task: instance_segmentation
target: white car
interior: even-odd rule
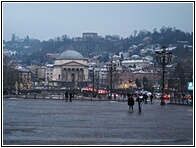
[[[159,99],[160,97],[161,99],[162,94],[163,93],[155,93],[155,98]]]

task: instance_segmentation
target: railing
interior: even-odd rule
[[[66,100],[65,95],[66,94],[62,93],[57,94],[49,92],[48,94],[32,94],[34,95],[21,94],[17,96],[18,95],[6,94],[8,95],[3,95],[3,98],[15,98],[32,99],[49,99],[62,100]],[[82,93],[79,93],[73,96],[75,97],[72,97],[72,100],[77,100],[86,101],[84,100],[93,101],[121,101],[126,102],[127,100],[127,96],[119,96],[114,99],[114,97],[111,99],[109,99],[107,95],[99,95],[95,97],[94,97],[91,95],[89,95],[87,96]],[[187,105],[191,106],[194,104],[191,102],[186,100],[182,100],[182,97],[172,97],[174,98],[170,98],[170,104]],[[70,99],[70,95],[68,98],[68,102]],[[157,100],[156,98],[155,100]]]
[[[183,100],[182,97],[176,97],[178,96],[170,98],[170,103],[173,104],[187,105],[191,105],[192,106],[193,105],[193,101],[191,100]]]
[[[28,94],[23,95],[25,94],[19,95],[13,95],[11,94],[3,95],[3,98],[16,98],[31,99],[49,99],[62,100],[66,100],[65,95],[64,93],[59,94],[55,94],[50,93],[46,94],[35,94],[31,95],[33,94],[27,95]],[[96,97],[91,97],[93,96],[87,97],[86,97],[82,94],[77,94],[76,96],[75,94],[73,98],[72,96],[72,100],[82,100],[80,101],[88,100],[92,101],[94,100],[98,101],[96,100],[101,101],[107,101],[108,99],[106,95],[100,95]],[[70,96],[69,95],[68,100],[70,100]]]

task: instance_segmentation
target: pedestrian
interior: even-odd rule
[[[146,93],[143,95],[143,98],[146,105],[147,103],[147,101],[148,97]]]
[[[129,93],[126,95],[128,96],[128,100],[129,112],[131,111],[131,108],[133,113],[134,100],[131,94]]]
[[[116,101],[116,93],[114,93],[114,98]]]
[[[72,102],[72,94],[71,90],[69,94],[70,96],[70,102]]]
[[[151,104],[152,104],[153,98],[153,94],[151,94],[150,97]]]
[[[124,91],[123,100],[126,99],[126,93]]]
[[[74,100],[75,98],[75,92],[73,90],[72,97]]]
[[[68,95],[69,95],[67,90],[66,89],[65,96],[66,102],[68,102]]]
[[[142,110],[142,106],[143,96],[142,95],[138,95],[137,98],[136,102],[137,100],[138,103],[138,107],[140,113]]]

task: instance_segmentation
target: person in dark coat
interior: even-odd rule
[[[139,94],[137,97],[136,101],[138,102],[138,107],[140,113],[142,110],[142,105],[143,99],[143,95]]]
[[[71,90],[69,94],[70,96],[70,102],[72,102],[72,98],[73,96]]]
[[[73,100],[75,96],[75,92],[73,91],[72,96]]]
[[[148,97],[146,93],[143,95],[143,99],[145,103],[146,105],[147,103],[147,101]]]
[[[127,96],[128,96],[128,100],[129,112],[131,111],[131,108],[133,113],[134,100],[132,96],[130,96],[132,95],[128,93]]]
[[[68,91],[66,91],[65,94],[66,103],[68,101],[68,97],[69,97]]]
[[[151,104],[152,104],[153,98],[153,94],[151,94],[150,97]]]

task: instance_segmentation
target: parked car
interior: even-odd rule
[[[30,92],[26,95],[39,95],[39,93],[34,92]]]
[[[183,100],[183,103],[186,104],[191,104],[192,105],[193,104],[192,99],[186,99],[188,100]]]
[[[162,95],[162,93],[153,93],[155,94],[155,98],[160,99]]]
[[[183,97],[182,100],[186,100],[191,99],[191,95],[187,93],[186,94],[182,94]]]
[[[3,91],[3,95],[8,95],[10,93],[7,91]]]
[[[192,99],[190,94],[188,93],[181,95],[183,96],[182,99],[183,103],[186,104],[192,104]]]
[[[16,93],[17,92],[13,91],[9,94],[14,95],[16,95]],[[18,95],[21,95],[21,92],[18,92]]]
[[[164,94],[163,98],[169,100],[170,99],[170,95],[168,94]]]

